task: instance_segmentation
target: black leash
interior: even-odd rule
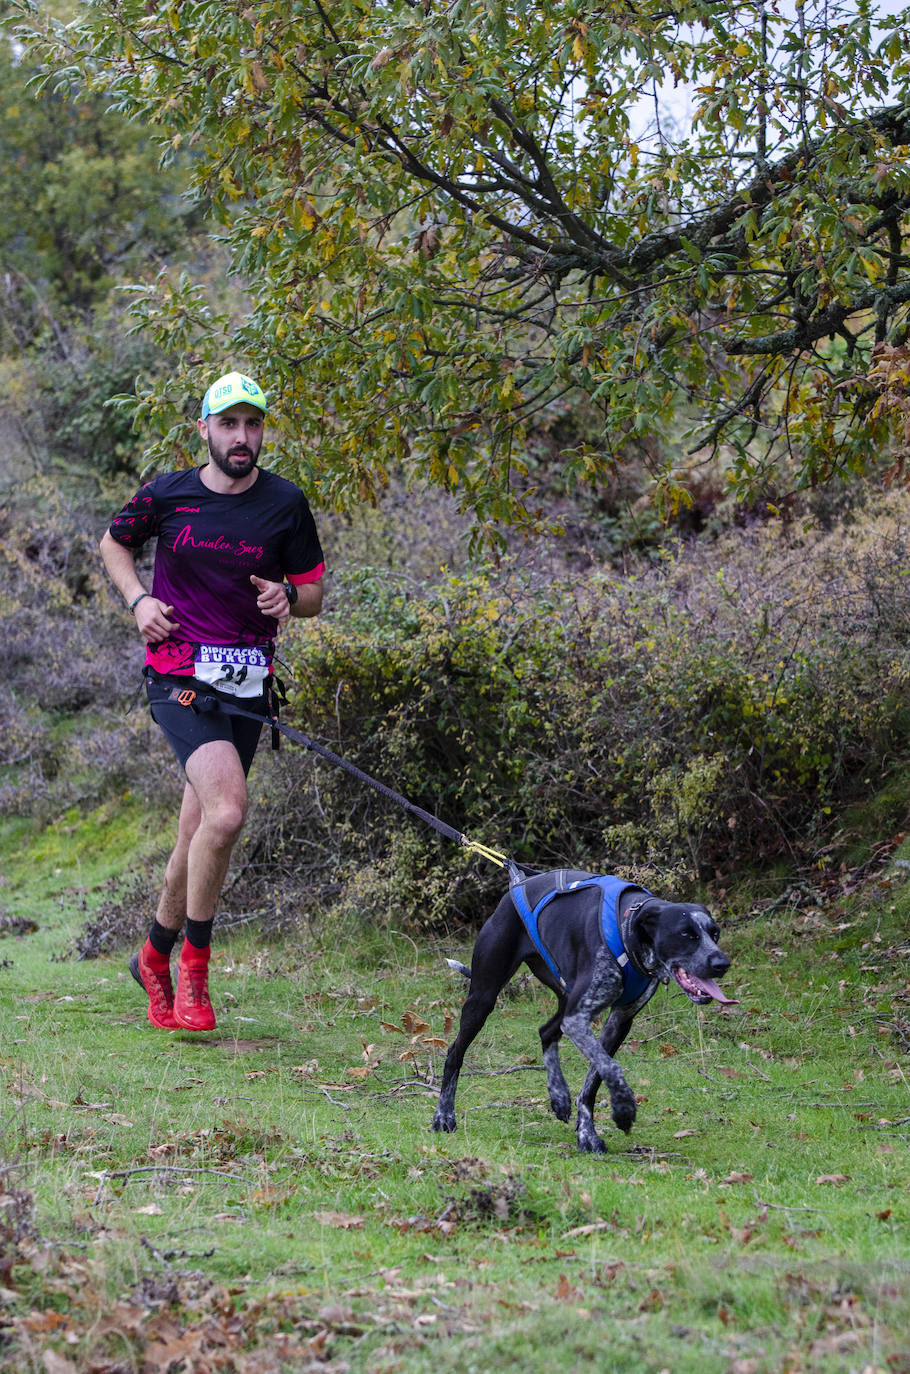
[[[269,688],[269,703],[272,708],[271,714],[249,711],[215,693],[201,693],[194,689],[174,687],[168,700],[190,709],[199,710],[198,700],[214,701],[220,709],[270,726],[274,736],[277,731],[295,743],[340,767],[359,781],[373,789],[450,840],[506,869],[512,882],[521,881],[524,875],[517,865],[504,853],[472,840],[467,836],[423,809],[302,732],[279,720],[278,707],[279,697],[274,688]]]

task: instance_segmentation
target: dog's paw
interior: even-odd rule
[[[612,1111],[612,1118],[616,1126],[626,1134],[630,1132],[636,1118],[636,1108],[633,1100],[632,1104],[621,1103],[615,1104]]]
[[[553,1112],[557,1119],[563,1122],[568,1122],[571,1116],[572,1106],[571,1098],[568,1093],[564,1096],[555,1094],[550,1097],[550,1104]]]
[[[591,1113],[585,1109],[579,1109],[576,1125],[576,1132],[578,1148],[581,1152],[599,1154],[607,1152],[607,1146],[595,1129]]]
[[[452,1133],[456,1131],[456,1118],[454,1112],[441,1112],[437,1111],[434,1115],[432,1122],[432,1129],[436,1132],[441,1132]]]
[[[577,1137],[578,1148],[580,1152],[598,1154],[605,1154],[607,1151],[607,1146],[603,1139],[592,1129],[586,1132],[578,1132]]]

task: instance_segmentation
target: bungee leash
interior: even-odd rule
[[[277,732],[309,751],[338,766],[358,780],[422,821],[443,836],[457,843],[467,850],[507,870],[511,881],[521,880],[522,872],[518,865],[504,853],[474,840],[420,807],[309,736],[281,721],[278,712],[278,704],[282,697],[272,687],[269,693],[270,713],[253,712],[225,699],[221,694],[199,692],[195,689],[174,687],[167,700],[184,708],[199,711],[213,708],[201,702],[212,703],[214,707],[267,725],[271,728],[274,740]]]

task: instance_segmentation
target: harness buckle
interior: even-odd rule
[[[173,688],[170,694],[170,700],[175,701],[183,706],[189,707],[193,706],[197,694],[195,690],[189,689],[181,689]]]

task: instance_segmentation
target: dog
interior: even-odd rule
[[[617,1127],[628,1134],[636,1116],[636,1101],[614,1056],[628,1034],[633,1020],[661,984],[674,979],[693,1003],[732,1005],[715,981],[727,972],[731,962],[718,946],[719,929],[704,905],[661,900],[631,882],[575,870],[560,870],[526,877],[512,864],[512,887],[482,928],[474,946],[470,969],[450,959],[449,964],[471,981],[458,1032],[447,1053],[433,1125],[434,1131],[449,1132],[456,1130],[455,1095],[465,1053],[485,1023],[501,990],[523,963],[558,997],[557,1011],[539,1030],[551,1109],[561,1122],[571,1119],[571,1097],[559,1060],[559,1041],[564,1033],[588,1061],[589,1069],[577,1103],[576,1137],[581,1152],[604,1153],[607,1147],[594,1127],[594,1102],[602,1081],[610,1092],[612,1118]],[[590,1021],[607,1008],[611,1009],[598,1040]]]

